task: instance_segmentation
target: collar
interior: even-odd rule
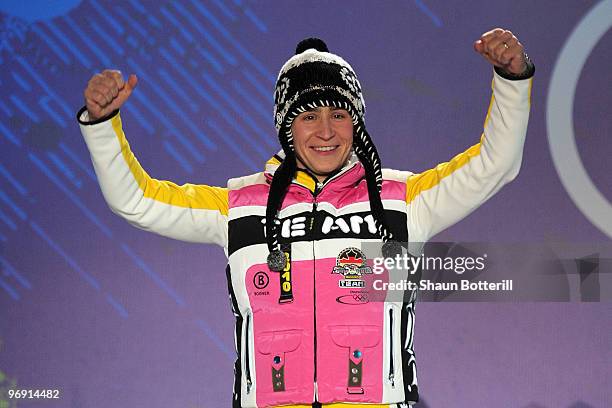
[[[305,187],[314,193],[317,188],[320,190],[330,182],[337,179],[342,178],[343,184],[354,184],[364,177],[365,170],[353,150],[346,164],[339,170],[331,175],[323,182],[318,182],[315,176],[310,173],[307,169],[298,169],[291,183]],[[285,158],[285,152],[281,150],[267,161],[265,165],[264,174],[269,183],[272,179],[275,172]]]

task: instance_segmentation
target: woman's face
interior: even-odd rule
[[[319,181],[323,181],[329,174],[342,167],[347,161],[350,155],[353,141],[353,125],[351,117],[347,110],[331,107],[320,107],[302,113],[296,117],[292,124],[292,131],[298,166],[307,168],[316,176]]]

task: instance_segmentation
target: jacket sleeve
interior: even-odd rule
[[[492,95],[480,142],[470,147],[450,160],[422,173],[409,176],[406,182],[406,196],[408,223],[411,239],[423,242],[465,217],[496,193],[502,186],[515,178],[519,172],[529,116],[531,87],[533,78],[518,80],[505,79],[495,72],[492,83]]]
[[[207,243],[214,243],[226,248],[227,244],[228,193],[226,188],[190,184],[178,185],[169,181],[163,181],[151,178],[141,166],[131,150],[123,131],[119,112],[114,112],[109,119],[89,122],[88,111],[84,108],[77,114],[82,134],[89,150],[95,171],[103,194],[111,210],[136,227],[168,237],[190,242]]]

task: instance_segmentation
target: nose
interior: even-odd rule
[[[331,118],[330,118],[325,115],[320,122],[319,137],[324,140],[326,141],[332,139],[334,136],[335,132]]]

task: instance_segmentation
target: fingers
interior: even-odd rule
[[[136,75],[135,74],[131,74],[128,79],[128,84],[131,89],[134,89],[136,86],[138,82],[138,79]]]
[[[489,31],[481,35],[481,40],[485,42],[490,40],[503,33],[506,30],[504,30],[500,28],[496,28],[494,29]]]
[[[512,42],[517,40],[510,31],[502,30],[496,31],[488,35],[483,36],[482,40],[484,44],[484,52],[490,56],[495,59],[499,59],[502,53],[507,50]]]
[[[505,69],[511,67],[511,72],[517,71],[521,72],[525,65],[524,56],[524,48],[517,38],[511,31],[498,28],[496,28],[483,34],[480,39],[474,43],[474,50],[479,53],[491,63]]]
[[[84,96],[88,99],[96,103],[102,107],[106,106],[109,102],[108,98],[105,93],[103,93],[95,89],[94,89]]]
[[[139,79],[132,73],[129,77],[127,82],[125,82],[123,88],[119,92],[113,104],[118,108],[127,100],[136,86]]]
[[[522,56],[523,52],[523,48],[521,44],[517,41],[512,43],[508,43],[508,47],[503,47],[503,43],[502,45],[503,49],[501,53],[499,53],[498,60],[501,64],[505,66],[510,64],[512,60],[520,56]]]
[[[110,103],[116,94],[114,94],[112,87],[105,81],[98,78],[92,78],[88,87],[89,92],[93,95],[97,95],[103,105]]]
[[[101,73],[101,77],[99,77],[99,82],[102,87],[106,88],[107,92],[109,92],[112,97],[116,97],[120,90],[124,86],[124,82],[120,72],[118,71],[106,70]]]
[[[101,112],[108,103],[108,99],[106,96],[106,92],[101,92],[97,86],[92,83],[93,77],[84,92],[85,103],[89,112],[90,112],[90,116],[94,115],[99,118]]]
[[[503,53],[508,53],[512,47],[513,50],[519,41],[510,33],[509,35],[502,35],[492,40],[486,48],[490,55],[495,59],[501,62]]]
[[[124,82],[123,77],[120,71],[118,70],[111,70],[107,69],[102,72],[102,76],[103,75],[114,80],[118,88],[120,89],[124,86]]]
[[[85,97],[95,100],[103,106],[109,104],[117,95],[119,91],[119,82],[116,77],[116,75],[107,71],[102,72],[93,76],[88,83],[85,93]]]
[[[84,92],[84,96],[87,108],[90,113],[90,116],[99,117],[103,116],[120,107],[131,93],[137,82],[137,77],[132,74],[126,83],[120,71],[107,69],[100,73],[96,74],[90,79]]]

